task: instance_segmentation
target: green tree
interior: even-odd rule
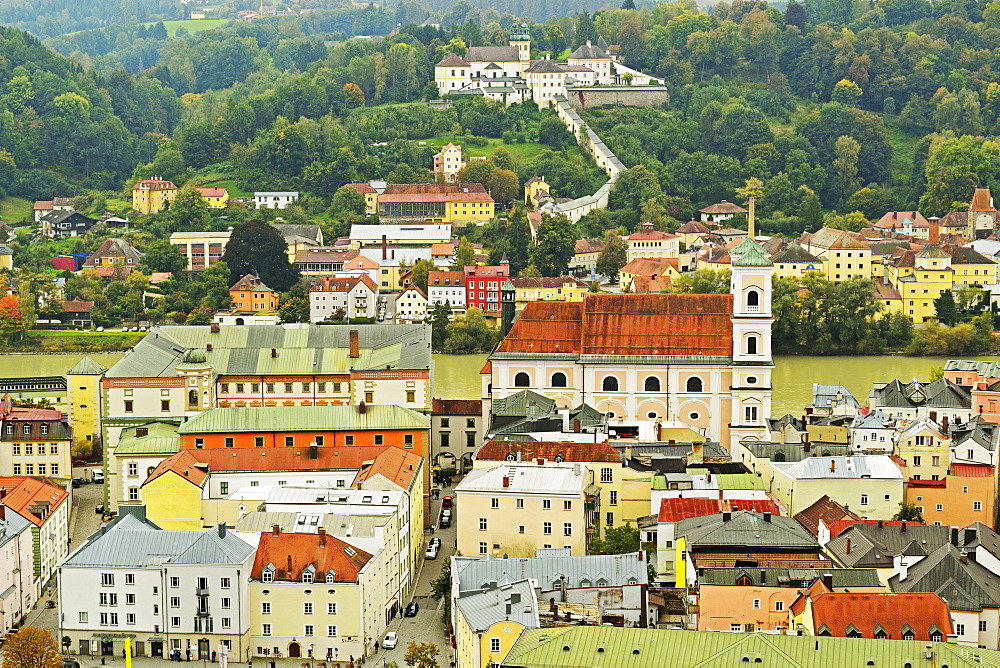
[[[856,107],[859,105],[863,92],[860,86],[853,81],[846,79],[842,79],[835,85],[831,94],[831,101],[840,103],[849,107]]]
[[[138,266],[140,270],[147,274],[158,272],[179,273],[186,269],[187,262],[177,247],[166,240],[161,239],[154,242],[148,246]]]
[[[931,366],[929,371],[928,380],[932,382],[940,379],[944,377],[944,366]]]
[[[280,292],[285,292],[299,281],[300,271],[288,261],[284,239],[278,230],[261,220],[255,219],[234,227],[224,255],[222,259],[230,269],[230,285],[236,282],[245,275],[254,274],[269,287]]]
[[[499,338],[499,331],[489,326],[480,310],[471,306],[466,312],[465,316],[457,318],[447,326],[447,338],[444,345],[444,351],[448,353],[475,353],[488,351],[492,349]]]
[[[924,521],[923,517],[916,504],[905,501],[901,501],[899,505],[899,509],[895,515],[890,519],[893,521],[909,521],[922,522]]]
[[[443,351],[448,335],[448,326],[450,322],[452,311],[451,306],[448,302],[442,303],[438,302],[433,304],[428,319],[431,323],[432,349],[436,351]]]
[[[353,187],[345,185],[341,187],[334,193],[330,208],[330,214],[338,218],[355,218],[359,219],[365,215],[366,211],[366,204],[365,197]]]
[[[193,325],[209,325],[212,321],[213,311],[209,308],[205,306],[197,306],[188,315],[186,322],[186,324]]]
[[[195,187],[185,187],[180,189],[170,207],[170,215],[175,225],[184,230],[193,231],[205,231],[209,217],[209,211],[208,204]]]
[[[692,273],[683,274],[672,282],[668,291],[672,293],[711,294],[722,294],[730,292],[730,284],[731,278],[729,270],[700,269]]]
[[[459,244],[456,250],[456,254],[455,259],[451,267],[451,271],[460,271],[467,266],[472,266],[476,264],[475,257],[476,249],[465,236],[460,238]]]
[[[604,538],[595,539],[591,541],[590,554],[606,554],[610,555],[632,553],[637,552],[640,548],[640,533],[638,529],[627,523],[621,526],[610,527],[605,530]]]
[[[605,246],[599,255],[596,264],[597,273],[608,277],[611,282],[618,282],[620,270],[627,262],[628,244],[615,230],[607,230],[604,240]]]
[[[531,255],[532,264],[545,276],[553,277],[564,275],[575,252],[576,233],[573,225],[568,218],[563,214],[550,215],[545,213],[537,234],[537,244]]]
[[[412,641],[409,645],[404,656],[404,663],[411,668],[438,668],[438,664],[436,658],[440,651],[438,647],[432,643],[420,642]]]
[[[538,127],[538,141],[543,144],[550,146],[555,150],[559,150],[573,143],[573,137],[567,130],[562,121],[556,115],[551,115],[543,118]]]
[[[815,230],[819,228],[822,223],[823,217],[821,204],[819,198],[816,193],[806,186],[802,184],[799,188],[801,195],[797,214],[802,220],[806,228],[810,230]]]
[[[940,293],[939,297],[934,300],[936,318],[942,323],[949,326],[954,326],[958,320],[958,314],[953,294],[950,290],[945,290]]]
[[[451,619],[450,611],[451,607],[451,590],[452,586],[451,575],[451,560],[446,558],[441,567],[438,577],[431,581],[431,596],[436,600],[444,600],[442,615],[442,621],[449,623]]]
[[[438,269],[431,260],[421,259],[415,263],[411,270],[411,280],[412,284],[418,287],[426,293],[428,281],[428,275],[430,271],[435,271]]]

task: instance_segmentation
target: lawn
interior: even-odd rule
[[[445,133],[425,140],[428,146],[438,149],[449,143],[456,144],[462,146],[463,152],[466,156],[475,157],[490,157],[498,146],[502,146],[512,154],[523,160],[532,160],[543,150],[550,149],[551,147],[538,143],[510,144],[504,144],[501,139],[488,139],[487,146],[477,146],[465,141],[466,137],[449,133]]]
[[[172,20],[163,22],[169,37],[175,37],[178,28],[183,27],[190,33],[200,32],[200,31],[218,28],[230,22],[230,19],[189,19],[187,20]],[[143,24],[148,27],[156,24],[156,22],[150,22]]]
[[[236,185],[234,180],[226,178],[226,175],[218,173],[212,173],[208,174],[195,175],[183,185],[200,188],[225,188],[231,197],[249,197],[253,194],[243,190]]]
[[[0,201],[0,215],[4,222],[11,223],[29,221],[33,221],[33,209],[34,203],[24,199],[13,197],[6,197]]]
[[[893,149],[893,153],[890,165],[893,183],[901,185],[909,185],[916,150],[919,143],[919,139],[908,134],[900,128],[900,116],[879,114],[886,126],[889,141]]]

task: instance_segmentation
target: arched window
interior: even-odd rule
[[[661,388],[660,379],[654,376],[650,376],[645,379],[644,386],[644,390],[647,392],[659,392]]]
[[[619,389],[618,379],[613,376],[608,376],[603,379],[602,386],[602,390],[606,392],[611,392],[618,391]]]
[[[758,335],[750,335],[746,337],[746,355],[754,355],[758,354]]]
[[[551,387],[567,387],[567,379],[565,374],[561,372],[557,372],[552,375],[551,380]]]
[[[760,297],[760,292],[754,289],[752,289],[747,292],[747,297],[746,302],[748,307],[759,307]]]
[[[189,390],[189,398],[188,400],[189,404],[194,405],[198,403],[198,394],[196,390]]]
[[[703,392],[703,384],[701,378],[696,376],[692,376],[687,379],[686,384],[686,392]]]
[[[514,382],[514,387],[530,387],[530,379],[528,374],[524,372],[520,372],[515,375]]]

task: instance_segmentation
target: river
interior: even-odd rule
[[[931,366],[942,366],[948,358],[925,357],[877,356],[836,357],[803,356],[776,356],[773,378],[772,416],[777,417],[789,412],[798,416],[811,401],[813,383],[844,384],[863,405],[875,381],[890,381],[895,378],[927,380]],[[481,392],[480,371],[486,360],[486,355],[434,355],[435,367],[435,397],[447,399],[479,399]],[[63,375],[80,360],[81,355],[50,355],[0,355],[0,377],[22,377]],[[122,354],[91,354],[92,359],[105,366],[111,366]]]

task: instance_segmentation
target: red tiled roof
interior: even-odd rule
[[[177,453],[163,460],[147,478],[143,485],[147,484],[169,472],[173,472],[190,482],[197,487],[201,487],[208,475],[207,471],[195,465],[200,463],[201,457],[196,457],[190,450],[182,450]]]
[[[702,234],[710,232],[709,228],[700,222],[695,220],[691,220],[686,223],[677,229],[677,234]]]
[[[202,197],[223,197],[227,195],[227,190],[224,188],[199,188],[198,191]]]
[[[603,239],[595,238],[589,238],[576,241],[574,250],[575,254],[583,254],[603,251],[605,246]]]
[[[455,53],[450,53],[435,65],[438,67],[468,67],[469,63]]]
[[[994,477],[994,470],[992,466],[979,464],[960,464],[956,463],[951,465],[951,470],[950,475],[958,477]]]
[[[82,301],[77,297],[70,301],[63,302],[63,311],[69,313],[91,313],[95,302],[87,301]]]
[[[367,273],[362,275],[350,277],[322,277],[313,282],[309,289],[310,292],[331,292],[344,293],[349,292],[356,287],[358,283],[362,283],[374,293],[378,294],[378,288]]]
[[[0,415],[4,420],[11,421],[45,420],[50,421],[54,420],[58,421],[63,419],[63,414],[60,410],[28,407],[12,407],[10,411],[5,415]]]
[[[428,273],[428,288],[433,287],[465,287],[465,274],[461,271],[432,271]]]
[[[389,185],[379,198],[379,203],[412,202],[493,202],[493,199],[481,184],[475,183],[433,183],[429,184],[399,184]]]
[[[170,181],[158,180],[145,180],[136,182],[133,187],[133,190],[161,190],[166,191],[173,190],[177,190],[177,186]]]
[[[724,505],[729,506],[725,510],[734,512],[739,511],[750,511],[762,513],[769,513],[773,515],[780,515],[781,510],[777,503],[771,499],[758,499],[730,499],[725,501]]]
[[[723,201],[723,202],[711,205],[698,211],[701,213],[712,214],[725,214],[746,213],[747,210],[731,202]]]
[[[814,535],[818,535],[819,523],[821,519],[827,526],[844,519],[861,519],[828,496],[824,495],[810,506],[796,514],[794,518],[806,529]]]
[[[816,597],[812,604],[813,623],[817,634],[822,634],[824,625],[834,637],[846,637],[852,627],[865,638],[874,638],[880,627],[889,639],[902,639],[905,632],[911,632],[916,640],[930,640],[932,633],[940,633],[943,639],[952,632],[950,615],[947,603],[938,595],[933,593],[834,593],[826,592]]]
[[[381,452],[369,466],[362,468],[355,480],[355,487],[360,488],[359,483],[366,481],[377,475],[381,475],[388,480],[396,484],[404,490],[409,490],[415,475],[420,468],[421,456],[395,447],[387,447]]]
[[[679,262],[678,258],[635,258],[619,269],[621,273],[644,275],[649,276],[654,275],[662,275],[668,272],[672,268],[675,272],[679,273]]]
[[[455,251],[456,245],[453,241],[446,243],[431,243],[431,252],[432,256],[441,255],[453,255]]]
[[[506,461],[509,456],[520,453],[523,461],[529,461],[541,458],[553,462],[559,455],[566,462],[607,462],[620,463],[622,455],[605,441],[600,443],[582,443],[551,441],[521,441],[491,440],[481,446],[475,453],[475,459],[483,461]]]
[[[970,206],[970,211],[979,212],[992,211],[996,211],[993,205],[991,193],[989,188],[976,188]]]
[[[687,518],[707,516],[716,514],[722,511],[722,502],[716,498],[662,498],[658,515],[658,523],[675,523]]]
[[[510,279],[515,288],[527,289],[532,288],[557,288],[562,287],[565,283],[570,283],[578,287],[587,287],[587,283],[573,276],[561,276],[557,277],[513,277]]]
[[[729,356],[732,351],[732,294],[591,294],[582,302],[529,302],[512,328],[498,348],[498,352],[569,353],[596,355],[658,355]]]
[[[348,183],[344,186],[350,187],[354,189],[363,195],[366,194],[378,193],[369,183]]]
[[[455,400],[433,399],[432,414],[437,415],[478,415],[482,413],[482,400]]]
[[[33,207],[33,210],[53,210],[54,206],[54,202],[51,200],[47,201],[36,201]]]
[[[488,360],[481,369],[480,374],[492,374],[492,362]]]
[[[24,477],[0,477],[0,487],[6,491],[5,495],[2,500],[3,505],[9,508],[37,526],[41,526],[50,513],[56,508],[69,496],[68,492],[40,478]]]
[[[655,230],[644,230],[646,229],[628,235],[628,240],[654,240],[676,238],[676,234],[667,233]]]
[[[272,531],[261,534],[251,575],[253,579],[260,580],[262,571],[271,563],[275,567],[274,581],[301,581],[303,572],[311,565],[315,568],[314,582],[325,583],[327,572],[335,572],[335,582],[348,583],[357,581],[359,572],[373,556],[369,553],[352,547],[342,540],[331,535],[315,533],[280,533],[276,537]]]
[[[928,228],[930,225],[929,221],[918,211],[891,211],[886,213],[877,221],[871,225],[875,228],[888,228],[901,227],[905,219],[910,219],[913,228]]]
[[[844,519],[827,524],[830,534],[830,539],[835,538],[848,528],[857,524],[873,524],[881,522],[883,526],[902,526],[903,522],[899,521],[863,520]],[[925,523],[914,521],[906,521],[907,526],[925,526]]]

